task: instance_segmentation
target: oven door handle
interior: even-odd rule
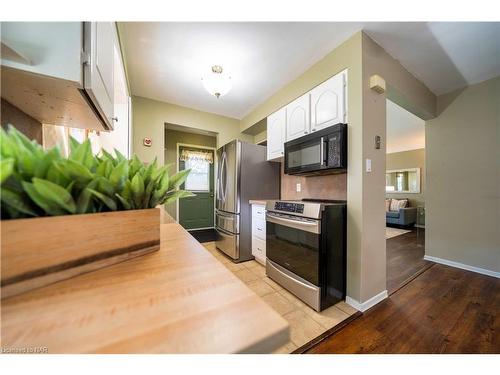
[[[284,218],[282,217],[278,217],[269,213],[266,213],[266,221],[273,223],[290,227],[312,233],[319,234],[321,233],[321,229],[320,222],[315,220],[316,221],[302,221]]]

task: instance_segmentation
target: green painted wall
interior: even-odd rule
[[[153,160],[156,156],[160,163],[164,164],[164,124],[169,123],[195,129],[209,131],[217,134],[217,145],[218,147],[238,138],[244,141],[253,142],[254,138],[252,135],[240,133],[239,120],[172,104],[141,97],[135,96],[132,97],[133,115],[133,129],[132,133],[133,143],[133,152],[137,154],[140,159],[147,162]],[[147,147],[143,146],[143,137],[151,138],[153,142],[152,147]]]
[[[498,77],[437,98],[439,114],[435,119],[426,122],[426,154],[427,176],[426,203],[426,239],[425,250],[427,255],[493,271],[500,272],[500,237],[499,233],[500,213],[500,77]]]

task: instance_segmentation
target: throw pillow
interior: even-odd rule
[[[386,199],[385,202],[386,208],[386,212],[389,212],[390,211],[391,199],[389,198],[390,199]]]
[[[395,199],[392,199],[390,205],[390,211],[399,211],[400,208],[406,208],[408,204],[408,200],[406,199],[399,200]]]

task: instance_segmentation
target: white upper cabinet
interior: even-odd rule
[[[267,118],[267,160],[274,160],[283,157],[284,151],[285,134],[286,122],[286,107],[284,107],[272,114]]]
[[[81,85],[83,79],[81,66],[82,34],[83,23],[79,22],[1,22],[1,31],[2,55],[1,65],[37,74],[58,78],[77,83]],[[5,49],[11,52],[5,55]]]
[[[108,128],[113,128],[113,121],[117,120],[114,114],[114,68],[115,24],[111,22],[84,22],[84,51],[86,55],[84,63],[84,88],[87,94],[95,105],[102,119],[106,124]]]
[[[267,160],[280,160],[284,154],[284,142],[299,138],[313,132],[321,130],[338,123],[347,123],[347,70],[341,72],[314,88],[309,92],[295,100],[271,115],[267,119]]]
[[[2,22],[1,26],[2,68],[2,97],[9,102],[40,122],[47,124],[99,130],[111,130],[116,122],[114,93],[115,89],[114,64],[115,55],[114,51],[118,41],[115,22]]]
[[[309,133],[310,131],[310,104],[309,93],[308,93],[298,98],[286,106],[287,117],[286,126],[286,142],[300,137]]]
[[[120,47],[116,44],[114,51],[114,114],[115,118],[113,130],[108,132],[100,132],[99,137],[100,142],[99,146],[111,153],[116,149],[128,158],[130,158],[130,128],[131,124],[130,113],[130,99],[127,87],[127,83],[124,68],[121,59]]]
[[[346,92],[347,72],[345,71],[331,78],[313,89],[310,93],[311,105],[311,132],[317,131],[338,123],[343,123],[347,122],[345,117],[346,115]]]

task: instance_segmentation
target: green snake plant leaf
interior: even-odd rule
[[[159,204],[163,204],[170,203],[178,199],[195,196],[196,195],[191,192],[182,190],[176,190],[178,191],[169,192],[163,200],[159,202]]]
[[[157,181],[161,180],[161,179],[166,172],[167,174],[167,166],[162,166],[162,167],[154,169],[151,175],[151,179]]]
[[[124,187],[120,195],[126,199],[130,201],[132,198],[132,189],[131,182],[130,180],[126,180]]]
[[[57,167],[53,164],[49,167],[49,168],[47,173],[45,179],[50,181],[58,185],[62,186],[66,186],[70,181],[69,177],[68,177],[61,173]]]
[[[42,156],[44,153],[42,147],[35,141],[29,139],[22,133],[16,129],[10,124],[8,127],[12,139],[17,143],[18,147],[27,150],[29,154],[38,157]]]
[[[93,155],[89,138],[72,150],[70,154],[69,159],[76,162],[81,164],[90,170],[93,170],[96,164],[96,160]]]
[[[115,211],[117,210],[117,205],[115,201],[111,198],[93,189],[89,189],[87,188],[90,192],[110,209],[110,210]]]
[[[119,194],[116,193],[115,196],[118,198],[125,210],[129,210],[132,209],[132,206],[130,202]]]
[[[37,160],[34,172],[34,177],[43,178],[47,176],[48,171],[52,164],[56,161],[61,160],[61,155],[58,148],[55,147],[50,150],[41,158]]]
[[[101,177],[96,178],[97,182],[97,190],[102,193],[109,196],[113,196],[115,192],[115,189],[113,185],[110,181],[105,178]]]
[[[177,188],[184,183],[188,176],[191,171],[191,169],[187,169],[179,172],[170,177],[169,185],[171,189],[173,188]]]
[[[151,179],[152,172],[153,172],[155,168],[153,164],[149,164],[145,169],[143,169],[142,177],[146,185],[147,184],[148,184]]]
[[[129,163],[130,168],[129,169],[129,179],[132,179],[136,174],[143,166],[143,163],[138,159],[137,155],[134,154],[134,155],[132,159]]]
[[[15,159],[13,158],[7,158],[1,160],[0,171],[0,183],[2,183],[13,174],[14,164]]]
[[[115,192],[121,192],[123,189],[127,180],[128,174],[129,165],[127,160],[122,160],[113,170],[109,176],[109,181],[113,187]]]
[[[23,194],[1,187],[1,200],[3,203],[20,212],[30,216],[38,216],[37,212],[27,199],[23,197]]]
[[[105,173],[104,177],[109,178],[114,168],[115,164],[113,161],[108,159],[105,163]]]
[[[170,185],[169,181],[169,177],[168,173],[165,173],[160,181],[156,190],[153,194],[154,203],[159,204],[156,202],[159,202],[169,190],[169,185]]]
[[[121,161],[127,160],[125,156],[119,151],[115,148],[114,149],[115,154],[116,156],[116,160],[119,162],[123,162]]]
[[[131,182],[132,197],[135,205],[136,207],[140,207],[145,188],[144,183],[144,181],[142,177],[138,172],[134,177]]]
[[[16,153],[16,149],[15,144],[13,140],[2,127],[1,129],[0,127],[0,154],[4,157],[15,157]]]
[[[65,160],[56,161],[52,164],[67,178],[73,180],[77,182],[79,186],[84,186],[95,177],[86,166],[75,161],[70,159]]]
[[[152,192],[155,186],[155,182],[154,180],[150,180],[146,186],[144,194],[142,200],[141,204],[141,208],[147,208],[150,206],[148,206]]]
[[[75,181],[71,181],[66,187],[65,189],[71,194],[74,184],[75,186]]]
[[[62,208],[70,213],[76,213],[76,205],[73,198],[69,192],[64,188],[50,181],[41,179],[35,177],[33,180],[33,184],[38,193],[42,195],[48,200],[58,205]]]
[[[96,180],[93,180],[82,190],[77,199],[76,204],[77,209],[77,213],[82,214],[91,212],[92,206],[92,196],[93,196],[90,190],[90,189],[94,189],[97,185],[99,180],[95,179]]]
[[[23,177],[28,179],[34,175],[36,163],[37,161],[37,157],[27,149],[19,145],[16,160],[17,158],[17,168],[19,172]]]
[[[81,192],[77,199],[76,204],[76,212],[79,214],[84,214],[88,212],[90,204],[91,204],[92,193],[91,192],[88,188],[84,188]]]
[[[70,153],[72,153],[76,151],[76,150],[80,145],[80,144],[74,137],[70,136],[69,137],[69,141]]]
[[[55,216],[64,215],[68,213],[46,198],[36,190],[33,184],[23,181],[22,184],[26,193],[34,203],[44,211],[47,215],[51,216]]]

